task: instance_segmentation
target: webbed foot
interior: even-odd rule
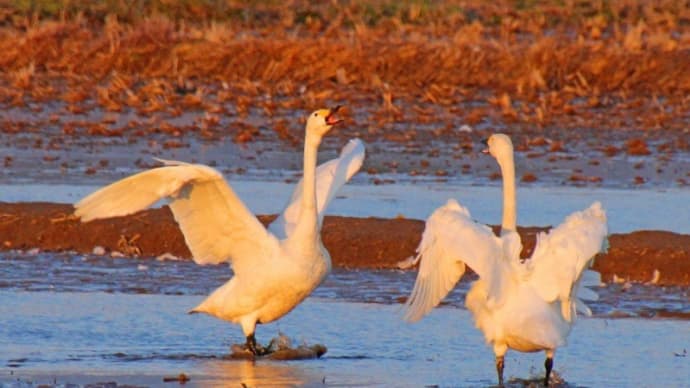
[[[246,349],[250,351],[254,356],[262,356],[268,353],[268,350],[260,345],[257,345],[255,337],[253,333],[246,337],[246,346],[245,344]]]

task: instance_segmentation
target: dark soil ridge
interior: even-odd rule
[[[82,223],[72,216],[72,204],[38,203],[0,203],[0,240],[2,250],[25,250],[36,248],[46,251],[75,251],[81,253],[92,253],[97,246],[103,247],[107,253],[117,251],[127,256],[154,257],[167,253],[186,259],[192,258],[181,233],[168,207],[150,209],[128,216]],[[396,269],[398,262],[414,254],[424,227],[424,221],[399,218],[393,219],[326,216],[323,224],[322,238],[332,257],[334,267],[353,269]],[[626,234],[613,234],[609,236],[610,247],[607,253],[598,255],[593,268],[600,272],[604,282],[613,281],[614,277],[636,282],[648,282],[659,285],[690,285],[690,236],[666,231],[637,231]],[[533,249],[537,233],[548,228],[542,227],[518,227],[524,244],[523,256],[529,255]],[[263,215],[258,217],[265,225],[275,217]],[[659,271],[658,281],[652,282],[655,271]]]

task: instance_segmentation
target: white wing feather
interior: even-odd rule
[[[417,249],[418,255],[416,260],[421,261],[416,281],[411,294],[406,303],[405,320],[412,322],[419,320],[433,309],[450,291],[465,272],[465,263],[469,266],[490,284],[502,284],[501,273],[506,267],[498,263],[502,255],[502,245],[500,241],[487,226],[479,224],[471,219],[469,211],[451,199],[443,206],[437,209],[427,220],[421,243]],[[489,293],[494,296],[501,294],[499,289]]]
[[[559,299],[563,304],[563,316],[569,321],[571,308],[567,304],[578,297],[577,293],[582,285],[592,285],[594,275],[585,270],[591,266],[595,255],[605,247],[607,234],[607,217],[599,202],[595,202],[588,209],[571,214],[562,224],[547,233],[540,233],[537,237],[537,242],[534,253],[529,261],[531,268],[530,283],[544,301],[551,302]],[[582,292],[583,299],[593,299],[592,292]],[[584,303],[578,300],[574,300],[575,307],[580,311]]]
[[[215,264],[231,260],[236,273],[241,272],[242,262],[264,256],[256,254],[257,250],[277,248],[277,241],[263,226],[247,208],[227,184],[219,172],[207,166],[170,161],[164,161],[166,166],[149,170],[130,176],[98,190],[77,203],[75,214],[85,222],[96,219],[126,215],[142,210],[164,198],[170,199],[170,207],[184,235],[187,244],[196,262],[200,264]]]
[[[341,187],[361,168],[365,155],[365,148],[360,139],[353,139],[342,149],[338,158],[329,161],[318,166],[316,173],[316,193],[319,228],[322,223],[325,212],[330,202]],[[286,207],[280,216],[269,225],[269,230],[279,238],[285,238],[291,234],[297,222],[301,209],[301,199],[303,191],[303,181],[299,180]]]
[[[173,195],[178,192],[183,185],[194,179],[203,179],[195,169],[186,169],[163,167],[149,170],[130,176],[98,190],[84,198],[75,204],[75,215],[85,222],[97,219],[128,215],[142,210],[152,205],[161,199]],[[214,179],[214,177],[209,177],[205,179]]]

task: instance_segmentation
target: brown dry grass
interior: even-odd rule
[[[235,2],[183,2],[174,7],[168,2],[146,1],[136,15],[109,1],[101,8],[77,1],[31,9],[16,6],[0,8],[0,106],[23,106],[56,98],[68,103],[69,114],[82,114],[97,106],[112,112],[131,110],[143,115],[166,111],[173,118],[185,110],[204,110],[208,116],[201,127],[155,129],[170,134],[193,131],[207,137],[218,131],[216,115],[237,116],[235,139],[239,142],[251,141],[257,129],[242,121],[254,108],[269,119],[284,120],[286,111],[343,102],[373,114],[376,120],[361,135],[380,136],[380,126],[405,120],[436,127],[430,135],[441,134],[457,122],[475,124],[487,119],[536,132],[545,127],[686,130],[690,99],[690,12],[687,2],[626,0],[608,1],[497,1],[489,3],[478,1],[421,2],[361,1],[323,3],[255,1],[248,6]],[[384,135],[404,142],[427,134],[412,130]],[[276,130],[282,138],[288,137],[287,127],[293,125],[281,121]],[[3,132],[17,131],[17,123],[3,122]],[[70,125],[65,131],[80,134],[84,129]],[[110,133],[91,127],[92,134]]]

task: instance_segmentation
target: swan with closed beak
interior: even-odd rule
[[[578,311],[589,315],[591,312],[581,299],[595,300],[598,294],[582,286],[599,285],[599,273],[589,270],[595,255],[606,247],[607,235],[607,217],[599,202],[595,202],[588,209],[570,214],[560,226],[539,234],[534,252],[529,259],[520,259],[522,244],[516,228],[516,212],[515,174],[512,143],[508,135],[494,134],[487,140],[488,152],[498,161],[503,179],[503,216],[500,236],[496,236],[490,228],[474,221],[468,210],[452,199],[438,209],[428,218],[415,262],[420,262],[415,285],[406,304],[405,320],[417,321],[430,312],[450,291],[464,274],[466,264],[480,276],[472,285],[464,303],[473,315],[476,325],[483,333],[487,342],[493,346],[499,385],[503,385],[504,356],[509,348],[522,352],[546,351],[544,384],[548,385],[555,349],[564,345]]]

